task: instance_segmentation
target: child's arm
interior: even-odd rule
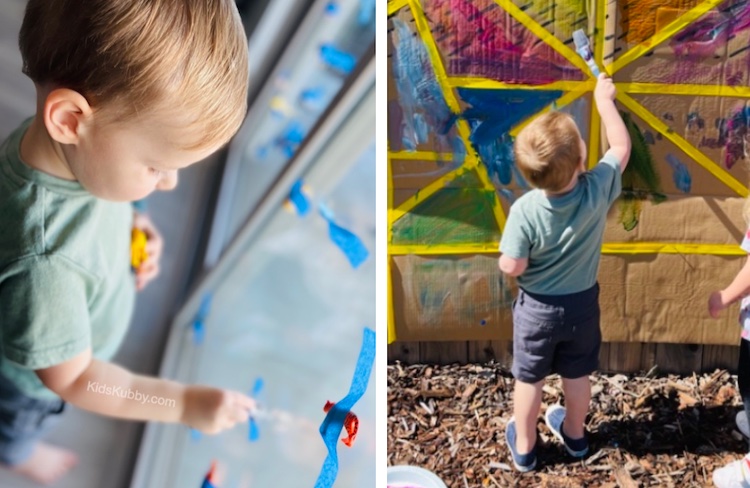
[[[521,276],[528,266],[528,258],[514,258],[510,257],[503,253],[499,259],[499,267],[502,272],[512,277]]]
[[[256,406],[252,399],[238,392],[198,386],[188,386],[172,381],[138,375],[132,373],[119,366],[93,358],[89,349],[67,362],[35,372],[47,388],[58,394],[62,399],[78,407],[95,413],[124,419],[169,422],[179,422],[207,433],[215,433],[233,426],[237,423],[247,421],[249,414]]]
[[[601,74],[598,79],[594,93],[594,97],[601,120],[605,128],[607,141],[610,147],[607,152],[616,156],[620,162],[620,167],[622,173],[625,169],[629,160],[631,149],[631,143],[628,131],[614,103],[616,93],[616,89],[611,79],[605,74]]]
[[[750,288],[750,256],[749,255],[746,263],[731,283],[731,284],[721,291],[716,291],[711,294],[708,305],[710,315],[714,318],[718,318],[720,312],[745,295]]]

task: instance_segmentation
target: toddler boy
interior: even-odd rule
[[[29,0],[19,38],[24,71],[36,85],[36,115],[21,125],[0,147],[0,321],[0,463],[38,482],[51,483],[76,463],[73,453],[38,442],[39,437],[66,402],[95,413],[124,419],[178,422],[212,434],[246,420],[255,402],[240,393],[140,376],[108,362],[123,340],[132,312],[136,287],[141,288],[157,274],[161,239],[147,218],[135,215],[130,203],[155,191],[175,188],[178,171],[206,157],[228,142],[245,117],[248,75],[247,40],[233,0]],[[151,236],[150,257],[135,276],[130,271],[130,237],[133,226]],[[131,391],[160,401],[142,402],[105,391]]]
[[[628,161],[631,147],[628,132],[614,104],[615,88],[611,80],[602,74],[593,93],[610,148],[596,167],[586,172],[586,146],[573,119],[562,112],[549,112],[537,118],[519,133],[514,146],[516,164],[526,179],[535,188],[518,199],[511,208],[501,240],[499,266],[504,273],[517,278],[519,293],[513,305],[514,349],[512,372],[516,380],[514,395],[514,415],[506,426],[506,438],[515,467],[522,473],[536,468],[537,417],[540,409],[544,377],[557,372],[562,378],[566,407],[556,405],[548,408],[545,416],[548,427],[563,443],[571,456],[582,457],[589,451],[584,424],[590,401],[590,385],[588,375],[597,369],[601,337],[599,322],[598,285],[596,281],[607,211],[621,191],[621,174]]]

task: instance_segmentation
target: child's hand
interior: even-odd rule
[[[146,234],[147,240],[146,248],[147,258],[140,266],[136,273],[136,286],[139,291],[143,289],[150,282],[158,276],[159,272],[159,263],[163,248],[163,239],[151,220],[146,214],[135,212],[133,223],[133,227],[142,231]]]
[[[597,105],[604,101],[614,101],[616,94],[616,88],[612,80],[605,72],[599,75],[594,92],[594,97]]]
[[[715,290],[710,296],[708,303],[708,307],[709,313],[712,318],[718,318],[721,311],[726,308],[721,295],[721,292]]]
[[[239,392],[199,386],[189,386],[185,395],[185,406],[181,422],[206,434],[214,434],[233,427],[238,423],[243,423],[248,421],[250,414],[256,407],[255,400]]]

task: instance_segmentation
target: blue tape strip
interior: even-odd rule
[[[363,263],[369,255],[368,250],[357,236],[348,230],[335,223],[333,213],[329,208],[322,203],[319,203],[319,212],[329,224],[329,238],[342,250],[352,266],[355,269]]]
[[[321,58],[327,65],[348,75],[356,66],[356,58],[351,54],[341,50],[330,44],[323,44],[320,49]]]
[[[309,212],[310,208],[310,203],[307,197],[302,190],[303,184],[302,180],[298,180],[292,187],[290,191],[289,199],[296,209],[299,216],[304,216]]]
[[[331,408],[327,414],[319,429],[328,451],[328,455],[325,460],[314,488],[331,488],[335,482],[338,472],[337,444],[346,416],[359,399],[363,396],[367,388],[375,356],[375,332],[369,328],[365,328],[362,345],[352,381],[348,394]]]
[[[203,297],[200,306],[193,323],[193,337],[195,345],[200,345],[203,343],[205,335],[205,321],[210,310],[212,298],[212,293],[206,293]]]
[[[251,417],[249,419],[249,429],[248,438],[250,442],[255,442],[259,440],[260,434],[260,430],[258,426],[255,418]],[[255,381],[254,385],[249,395],[256,400],[264,386],[264,381],[261,377],[257,377]]]

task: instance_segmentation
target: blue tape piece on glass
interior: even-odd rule
[[[328,14],[333,15],[337,14],[339,12],[339,8],[338,3],[332,0],[330,1],[329,1],[325,8],[325,12]]]
[[[319,430],[328,451],[328,455],[325,460],[314,488],[329,488],[333,486],[338,473],[337,443],[346,417],[350,410],[364,394],[367,388],[375,356],[375,332],[369,328],[364,328],[363,341],[348,394],[331,408],[322,423]]]
[[[289,199],[296,209],[298,216],[304,216],[309,212],[310,208],[310,203],[307,197],[302,190],[303,184],[302,180],[298,180],[292,187],[290,191]]]
[[[329,222],[329,236],[334,243],[343,251],[353,268],[355,269],[367,259],[369,252],[360,239],[355,234],[340,226],[335,222],[333,213],[328,207],[321,203],[319,207],[320,214]]]
[[[205,335],[205,321],[210,310],[212,295],[211,293],[206,293],[203,297],[200,306],[193,323],[193,337],[195,345],[200,345],[203,343]]]
[[[349,53],[338,49],[330,44],[325,44],[320,47],[320,52],[322,59],[327,65],[344,73],[344,74],[348,74],[353,70],[356,65],[356,58]]]
[[[190,429],[190,434],[191,440],[196,441],[200,440],[202,437],[202,436],[201,432],[195,429]]]
[[[217,488],[210,480],[206,479],[205,479],[202,484],[201,488]]]
[[[363,26],[368,24],[374,19],[375,9],[375,0],[360,0],[360,6],[358,14],[358,24]]]
[[[260,436],[260,431],[255,418],[250,416],[249,421],[249,432],[248,437],[250,442],[254,442],[258,440]],[[254,398],[258,397],[263,388],[264,384],[264,380],[262,378],[258,377],[255,381],[254,385],[250,393],[250,397]]]

